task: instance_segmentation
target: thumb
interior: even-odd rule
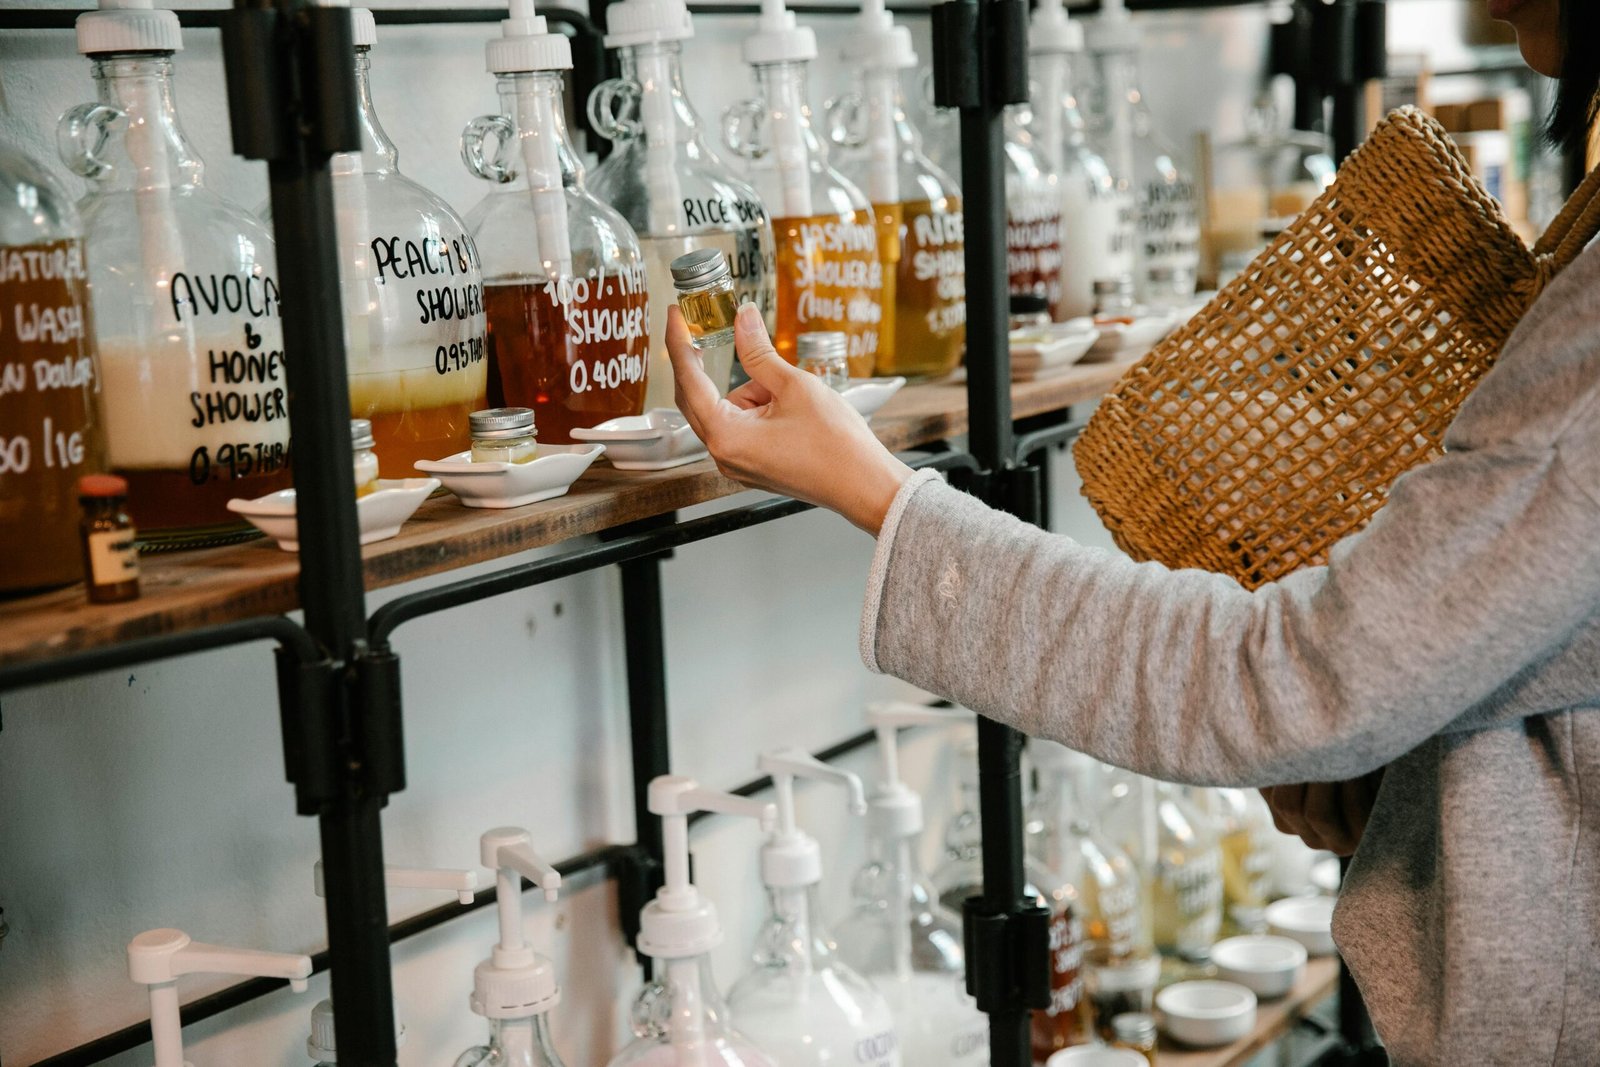
[[[775,395],[790,381],[801,372],[783,359],[774,347],[758,309],[754,304],[747,303],[739,308],[736,318],[735,331],[736,350],[742,367],[751,378]]]

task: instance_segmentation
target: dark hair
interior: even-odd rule
[[[1587,144],[1589,132],[1600,109],[1600,50],[1594,46],[1600,41],[1600,6],[1592,0],[1560,0],[1560,16],[1563,44],[1562,65],[1556,99],[1547,122],[1547,135],[1554,144],[1570,151],[1583,151]]]

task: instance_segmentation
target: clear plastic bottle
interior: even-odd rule
[[[682,0],[622,0],[607,7],[607,46],[617,47],[622,77],[604,82],[592,92],[587,106],[592,127],[615,143],[614,152],[595,169],[588,182],[593,192],[619,211],[638,234],[645,259],[652,314],[647,408],[674,407],[673,377],[665,343],[666,313],[676,298],[669,269],[673,260],[697,248],[716,248],[728,259],[737,303],[756,303],[771,330],[776,326],[776,255],[771,223],[754,188],[736,176],[704,139],[698,115],[683,90],[681,48],[693,35],[692,20]],[[706,366],[719,390],[729,388],[728,368]]]
[[[648,810],[662,818],[664,857],[664,884],[640,915],[639,950],[656,961],[656,978],[645,986],[633,1004],[632,1019],[635,1038],[609,1061],[608,1067],[778,1067],[778,1060],[733,1029],[713,977],[708,952],[721,940],[722,930],[714,904],[702,895],[689,877],[687,814],[698,810],[757,818],[770,830],[775,812],[772,805],[701,788],[694,780],[676,776],[659,776],[649,784]]]
[[[383,478],[410,478],[417,460],[439,460],[468,448],[470,443],[469,413],[486,407],[487,370],[483,282],[477,250],[461,218],[446,202],[399,172],[397,150],[377,118],[370,91],[370,53],[377,40],[372,12],[358,8],[352,12],[362,149],[334,156],[330,166],[333,175],[348,344],[349,387],[353,417],[370,419]]]
[[[797,362],[796,339],[800,333],[838,331],[849,335],[852,377],[871,377],[878,360],[893,360],[887,308],[883,303],[884,271],[879,259],[875,215],[864,193],[829,164],[826,146],[812,127],[807,85],[808,66],[818,53],[812,30],[799,26],[780,0],[763,0],[758,31],[743,42],[744,59],[754,68],[759,96],[732,107],[725,115],[724,139],[730,150],[742,160],[771,217],[777,245],[777,309],[774,345],[786,360]]]
[[[1072,63],[1083,51],[1082,26],[1070,20],[1060,0],[1042,0],[1029,21],[1031,96],[1028,125],[1045,165],[1057,174],[1061,199],[1062,253],[1061,298],[1055,310],[1062,319],[1089,316],[1094,312],[1094,287],[1098,281],[1133,280],[1136,210],[1128,189],[1119,185],[1104,160],[1089,146],[1086,121],[1080,112],[1072,76]]]
[[[250,212],[203,185],[204,165],[183,133],[176,108],[172,55],[183,47],[176,15],[151,9],[149,0],[125,0],[77,19],[78,50],[91,58],[99,102],[73,107],[63,115],[57,135],[65,163],[92,184],[80,207],[85,229],[109,466],[129,482],[129,504],[142,542],[178,547],[223,543],[256,534],[225,508],[229,498],[254,498],[290,485],[288,393],[273,245],[269,230]]]
[[[869,196],[878,222],[878,254],[883,266],[883,304],[888,342],[881,347],[875,370],[879,375],[923,378],[947,375],[959,365],[965,346],[965,269],[962,203],[956,182],[922,153],[920,134],[907,117],[901,74],[918,66],[908,29],[896,25],[880,0],[867,0],[844,46],[844,63],[858,74],[854,91],[828,105],[830,140],[842,147],[837,156],[839,170]]]
[[[0,350],[0,467],[4,474],[4,497],[0,501],[0,557],[9,561],[0,576],[0,596],[73,583],[85,577],[78,544],[79,509],[76,488],[79,477],[104,469],[105,447],[100,417],[100,377],[96,363],[82,225],[69,199],[37,162],[8,146],[0,143],[0,319],[6,336]]]
[[[896,734],[899,725],[947,725],[952,721],[966,721],[966,715],[917,706],[889,705],[869,708],[868,719],[877,732],[884,777],[868,800],[868,861],[853,881],[854,909],[837,927],[841,954],[850,966],[873,981],[890,1006],[904,1064],[949,1067],[983,1067],[989,1063],[987,1019],[966,992],[961,918],[943,907],[915,857],[923,826],[921,798],[899,780]]]
[[[530,0],[511,0],[511,16],[502,23],[502,37],[487,44],[487,67],[496,76],[501,113],[470,121],[462,137],[463,160],[472,173],[497,185],[466,219],[482,260],[488,331],[488,405],[533,407],[542,440],[571,444],[571,431],[644,411],[649,345],[649,304],[645,266],[638,240],[625,220],[586,190],[582,165],[571,144],[564,121],[563,72],[572,66],[569,39],[548,29]]]
[[[761,849],[761,868],[769,909],[756,941],[752,966],[730,989],[727,1000],[742,1030],[786,1067],[836,1067],[845,1063],[866,1067],[899,1067],[901,1060],[892,1016],[885,1000],[872,985],[841,961],[836,944],[822,926],[815,893],[822,871],[820,845],[796,826],[794,815],[794,778],[803,776],[847,786],[853,813],[865,811],[861,782],[855,775],[829,768],[799,750],[787,749],[764,754],[757,768],[773,777],[779,817],[778,827]]]
[[[1059,178],[1040,153],[1032,133],[1024,121],[1026,108],[1008,108],[1004,120],[1005,181],[1007,214],[1007,243],[1009,290],[1012,295],[1030,295],[1045,298],[1056,321],[1062,320],[1062,209]]]
[[[1276,832],[1271,812],[1261,794],[1256,790],[1221,788],[1206,791],[1210,812],[1216,824],[1221,841],[1224,912],[1222,930],[1227,935],[1264,933],[1267,926],[1264,913],[1271,892],[1276,854]]]
[[[1097,94],[1103,108],[1100,148],[1115,178],[1129,182],[1137,208],[1138,228],[1136,289],[1142,301],[1155,305],[1176,305],[1188,302],[1195,294],[1199,265],[1200,214],[1194,182],[1160,134],[1140,84],[1138,72],[1139,37],[1122,0],[1105,0],[1100,15],[1091,26],[1089,42],[1097,70]]]
[[[1083,956],[1086,945],[1085,911],[1078,881],[1063,867],[1048,867],[1030,850],[1025,862],[1025,891],[1050,911],[1050,947],[1052,1002],[1047,1010],[1032,1015],[1032,1047],[1035,1064],[1042,1064],[1056,1051],[1092,1041],[1092,1025],[1084,995]],[[946,861],[935,872],[932,879],[944,906],[958,913],[967,898],[983,892],[982,846],[976,740],[961,743],[956,753],[960,797],[957,810],[946,830]]]

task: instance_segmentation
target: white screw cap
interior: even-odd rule
[[[848,64],[876,70],[899,70],[917,67],[917,58],[908,27],[895,24],[891,14],[886,10],[883,0],[865,0],[860,15],[853,23],[851,34],[842,48],[842,55]]]
[[[606,7],[607,32],[603,43],[608,47],[619,48],[645,44],[686,40],[693,36],[692,18],[685,3],[680,0],[621,0]]]
[[[757,32],[748,37],[743,44],[743,58],[747,64],[760,65],[787,62],[803,62],[815,59],[818,53],[814,32],[808,27],[798,27],[795,15],[787,10],[782,0],[762,0]]]
[[[1084,49],[1084,34],[1082,24],[1071,20],[1061,0],[1040,0],[1029,21],[1029,52],[1036,55],[1049,54],[1068,54],[1080,52]]]
[[[151,0],[101,0],[99,10],[84,13],[75,22],[78,49],[81,54],[88,55],[124,52],[175,52],[183,49],[181,28],[176,14],[169,10],[155,9]]]
[[[534,0],[510,0],[509,17],[501,22],[502,37],[489,41],[486,47],[486,65],[490,73],[501,74],[564,70],[572,68],[570,43],[565,35],[549,32],[546,19],[536,14]]]

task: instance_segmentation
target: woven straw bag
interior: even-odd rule
[[[1099,407],[1074,448],[1084,492],[1124,551],[1136,558],[1230,574],[1250,589],[1325,560],[1333,544],[1366,525],[1402,472],[1439,454],[1443,433],[1530,304],[1600,228],[1600,172],[1590,175],[1533,251],[1525,246],[1438,124],[1415,108],[1390,115],[1342,167],[1336,182],[1198,315],[1132,367]]]

